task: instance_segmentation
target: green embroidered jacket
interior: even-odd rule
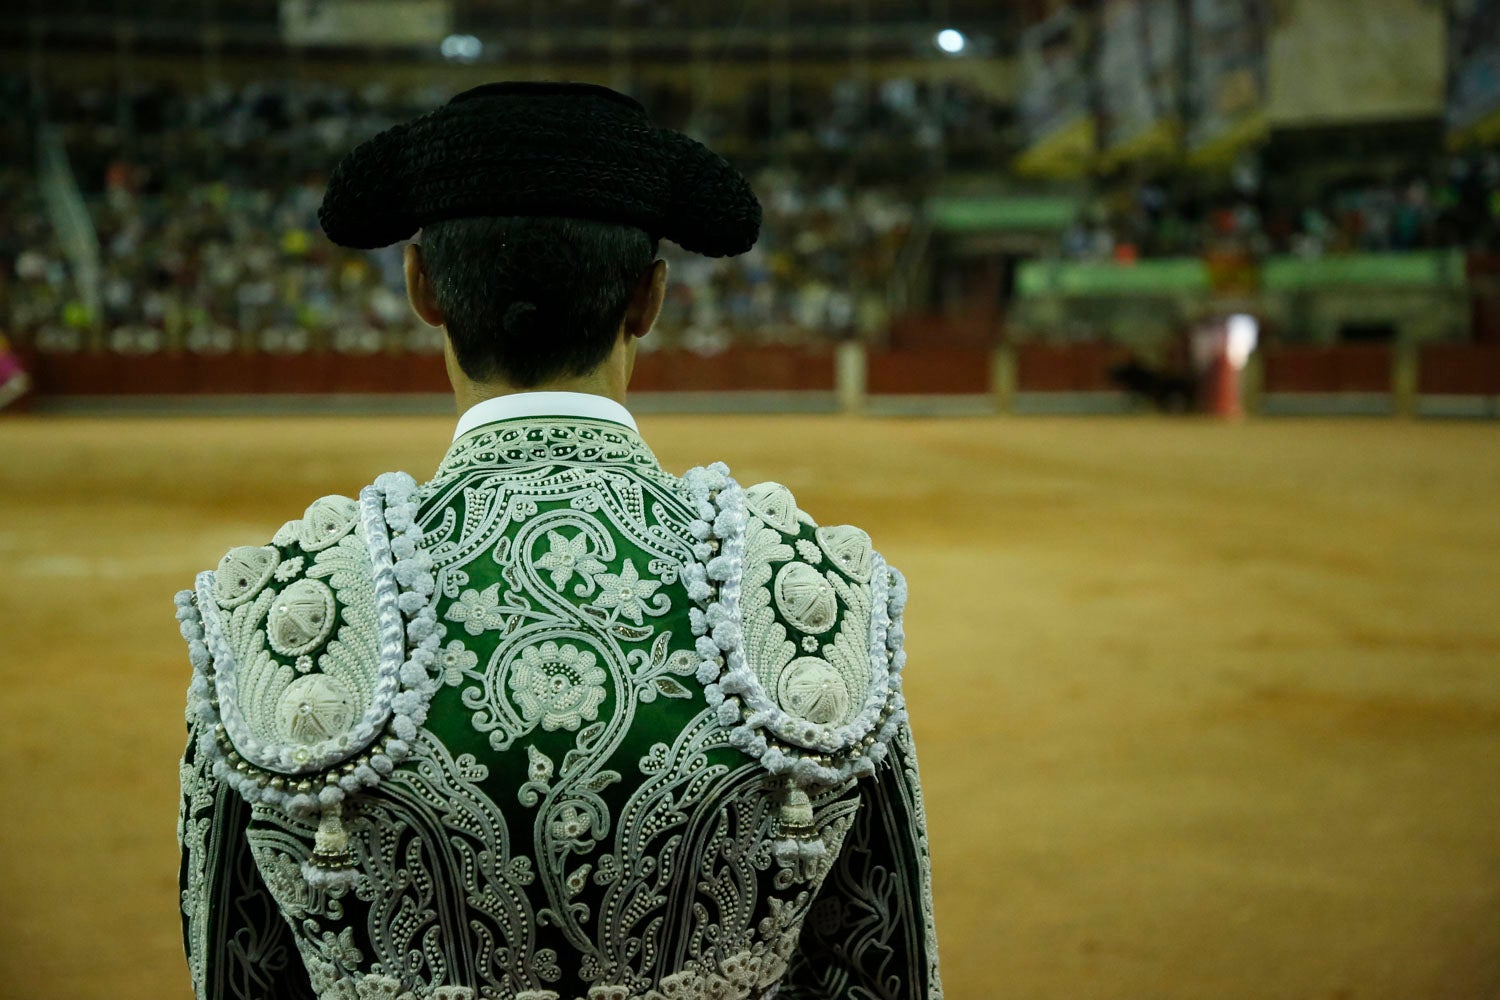
[[[669,475],[629,425],[593,417],[549,416],[492,421],[461,435],[429,483],[385,475],[357,498],[323,497],[266,545],[237,548],[177,600],[193,666],[180,819],[182,913],[190,971],[198,998],[625,1000],[629,998],[940,998],[924,811],[900,687],[903,584],[856,527],[820,527],[774,482],[741,489],[721,466]]]

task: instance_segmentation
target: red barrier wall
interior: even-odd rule
[[[815,350],[778,346],[732,348],[716,355],[705,356],[679,350],[662,351],[639,355],[630,387],[632,392],[681,391],[832,391],[835,386],[835,362],[832,350]]]
[[[1119,359],[1119,349],[1104,342],[1088,342],[1068,344],[1051,344],[1039,342],[1023,342],[1016,346],[1017,388],[1021,391],[1037,392],[1056,391],[1078,392],[1116,389],[1109,376],[1109,367]]]
[[[867,391],[871,394],[988,394],[991,390],[991,352],[980,348],[915,348],[902,350],[869,353],[867,357]]]
[[[940,348],[983,348],[994,343],[1000,331],[1000,321],[995,315],[981,313],[954,317],[922,314],[908,314],[894,318],[889,333],[889,342],[893,349],[900,351]]]
[[[1418,392],[1425,394],[1449,394],[1500,395],[1500,344],[1436,344],[1423,347],[1419,353]]]
[[[1267,348],[1264,353],[1264,390],[1270,392],[1390,392],[1392,382],[1392,348],[1383,344],[1343,344],[1327,346],[1282,345]]]
[[[1500,344],[1500,254],[1475,252],[1466,257],[1466,276],[1470,297],[1471,326],[1475,340],[1483,344],[1493,345]]]
[[[101,395],[196,395],[276,393],[447,392],[449,387],[440,355],[385,355],[352,356],[325,354],[291,356],[259,353],[210,356],[165,353],[145,356],[82,353],[67,355],[33,355],[26,359],[40,395],[92,396]],[[733,348],[717,355],[703,356],[684,351],[666,351],[640,355],[632,385],[634,391],[761,391],[834,390],[835,366],[833,351],[769,346]]]
[[[84,396],[109,395],[208,395],[273,393],[448,392],[449,387],[440,355],[388,355],[346,356],[323,354],[292,356],[257,353],[204,356],[185,354],[126,355],[82,353],[69,355],[33,355],[26,359],[39,395]]]
[[[446,393],[449,388],[440,355],[218,355],[161,354],[146,356],[103,354],[39,355],[29,352],[23,357],[39,396],[190,395],[282,393]],[[707,357],[680,350],[640,355],[632,391],[834,391],[835,363],[833,351],[778,347],[741,347]],[[1273,346],[1265,351],[1265,390],[1276,392],[1390,392],[1392,355],[1389,345],[1339,345],[1327,347]],[[991,391],[991,355],[987,349],[934,347],[869,353],[866,384],[871,394],[985,394]],[[1118,359],[1116,349],[1104,343],[1063,344],[1023,343],[1016,347],[1018,388],[1026,392],[1112,390],[1108,369]],[[1418,391],[1425,394],[1500,395],[1500,344],[1439,344],[1422,347],[1419,354]]]

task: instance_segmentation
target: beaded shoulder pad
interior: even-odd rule
[[[216,570],[199,573],[194,588],[177,594],[178,616],[194,670],[188,705],[189,720],[199,723],[200,752],[214,761],[214,773],[251,802],[279,808],[298,818],[319,821],[317,851],[304,872],[312,883],[332,884],[353,879],[340,819],[345,796],[379,783],[407,754],[437,686],[435,651],[438,645],[431,556],[422,549],[414,481],[402,473],[384,474],[356,500],[339,496],[322,497],[277,532],[269,545],[236,547],[225,555]]]
[[[786,785],[782,817],[787,849],[816,849],[817,841],[797,836],[811,820],[807,792],[873,773],[906,716],[900,677],[904,661],[902,615],[906,599],[905,579],[874,550],[867,533],[851,525],[821,527],[798,507],[790,490],[772,481],[741,488],[722,464],[690,470],[684,478],[697,516],[691,525],[698,562],[685,570],[700,663],[698,675],[734,746],[757,759]]]

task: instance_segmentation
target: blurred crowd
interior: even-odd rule
[[[55,94],[46,115],[98,241],[97,269],[80,266],[48,205],[49,166],[12,162],[0,165],[0,255],[10,331],[46,351],[82,349],[91,329],[101,329],[110,350],[147,353],[178,346],[204,354],[245,348],[294,353],[321,348],[343,353],[440,350],[438,336],[412,319],[406,307],[399,246],[369,253],[335,247],[322,236],[315,217],[330,166],[357,141],[444,100],[440,91],[397,94],[376,86],[359,93],[323,86],[260,85],[190,94],[145,91],[122,103],[106,92]],[[765,207],[764,237],[751,253],[724,261],[698,258],[664,245],[675,279],[662,322],[647,348],[683,345],[709,354],[737,341],[799,343],[826,342],[884,328],[887,281],[914,219],[914,192],[899,184],[852,184],[835,174],[764,167],[752,175]]]
[[[47,351],[73,351],[97,342],[123,353],[330,350],[347,354],[440,350],[438,334],[413,320],[405,302],[399,247],[367,253],[336,248],[322,236],[315,217],[329,169],[355,142],[446,100],[443,90],[276,82],[192,91],[75,89],[32,94],[22,80],[0,77],[0,100],[20,113],[0,116],[0,331]],[[637,88],[659,122],[688,130],[734,158],[749,173],[766,209],[762,241],[742,257],[711,261],[663,247],[674,277],[658,333],[644,345],[715,353],[733,342],[803,344],[878,337],[889,328],[893,289],[905,285],[922,243],[919,207],[934,180],[958,169],[965,145],[1005,142],[1006,113],[963,86],[895,79],[866,84],[849,77],[822,89],[774,96],[763,87],[730,104],[700,99],[671,88]],[[1500,250],[1500,154],[1472,153],[1449,156],[1425,172],[1322,186],[1263,178],[1251,159],[1217,188],[1199,190],[1190,178],[1116,179],[1102,182],[1058,241],[1065,257],[1125,261],[1146,257],[1211,255],[1226,246],[1249,256],[1421,250],[1440,246]],[[991,146],[983,157],[991,173],[1006,157]]]
[[[991,167],[1015,151],[1012,145],[1017,138],[1012,110],[975,87],[957,80],[926,80],[902,77],[866,81],[851,76],[824,86],[792,83],[779,99],[769,81],[760,81],[732,100],[718,99],[711,92],[704,101],[676,87],[643,87],[641,97],[656,119],[667,126],[690,131],[716,149],[724,149],[741,161],[753,162],[779,147],[803,153],[822,153],[846,159],[852,154],[867,153],[875,157],[860,166],[875,177],[967,167]]]
[[[1122,183],[1102,188],[1062,236],[1062,252],[1071,258],[1130,260],[1140,257],[1199,256],[1228,239],[1255,256],[1290,254],[1306,258],[1358,252],[1402,252],[1456,247],[1493,252],[1500,249],[1500,153],[1490,151],[1450,155],[1432,174],[1412,173],[1397,178],[1343,181],[1308,192],[1287,193],[1265,185],[1252,166],[1237,171],[1232,191],[1200,196],[1189,187],[1157,181]]]

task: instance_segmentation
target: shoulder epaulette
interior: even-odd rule
[[[812,834],[809,791],[873,773],[906,716],[900,676],[904,661],[902,616],[907,594],[904,578],[875,551],[866,532],[849,525],[822,527],[798,508],[790,489],[772,482],[740,487],[722,464],[690,470],[684,478],[697,518],[691,523],[697,561],[685,570],[700,663],[698,675],[734,746],[757,759],[784,783],[779,852],[800,856],[817,855],[823,842]]]
[[[199,749],[214,762],[214,773],[247,799],[319,824],[314,854],[303,873],[315,885],[349,884],[354,874],[340,815],[346,796],[379,783],[406,756],[439,682],[435,654],[439,643],[431,556],[422,549],[414,482],[408,475],[384,474],[356,500],[338,496],[320,498],[275,534],[270,545],[237,547],[225,555],[216,570],[199,573],[194,589],[177,594],[178,616],[194,670],[188,705],[189,720],[199,724]]]

